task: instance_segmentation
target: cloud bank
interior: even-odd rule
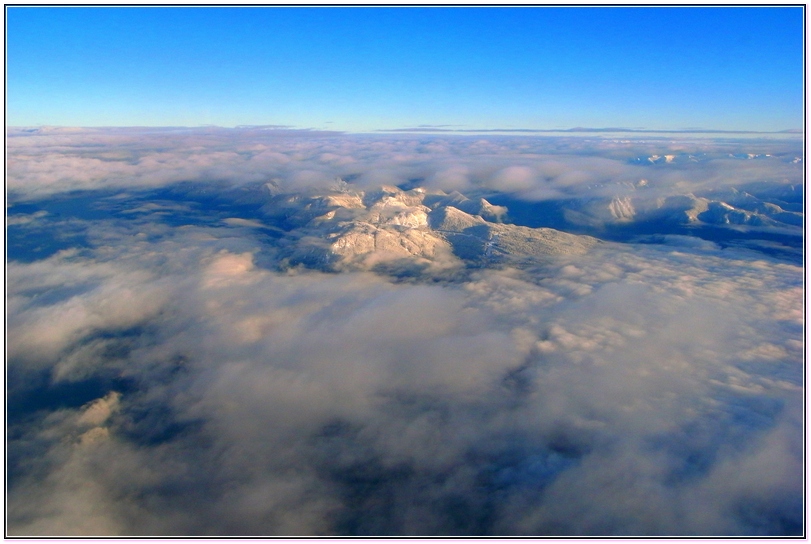
[[[553,256],[520,265],[454,267],[407,276],[358,270],[335,273],[283,264],[284,245],[298,232],[261,211],[273,192],[301,196],[335,187],[337,177],[359,191],[390,184],[483,194],[508,193],[512,200],[534,203],[611,194],[644,175],[657,199],[697,190],[718,191],[766,180],[772,197],[797,181],[793,152],[784,142],[733,150],[731,142],[622,142],[558,139],[357,137],[248,131],[14,133],[9,137],[10,257],[8,268],[8,528],[10,535],[569,535],[797,535],[803,531],[803,269],[788,258],[740,244],[726,245],[688,235],[664,233],[643,243],[606,241],[583,254]],[[634,164],[634,158],[676,153],[678,148],[715,154],[698,162]],[[773,154],[761,160],[729,157],[729,152]],[[782,233],[786,226],[764,225],[757,233]]]
[[[645,189],[657,196],[765,182],[786,185],[802,185],[802,144],[801,140],[767,139],[609,139],[596,137],[418,136],[349,136],[336,133],[255,128],[211,129],[8,129],[9,193],[24,199],[72,190],[120,187],[156,187],[184,181],[243,183],[277,179],[298,191],[307,186],[328,187],[338,177],[365,188],[386,184],[399,185],[414,180],[426,181],[436,189],[465,191],[478,190],[507,191],[527,200],[541,200],[553,196],[616,196],[646,180]]]

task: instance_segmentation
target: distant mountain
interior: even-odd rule
[[[645,156],[637,156],[629,159],[628,163],[639,165],[659,165],[674,164],[676,165],[688,163],[703,162],[720,159],[751,160],[767,160],[785,163],[797,163],[802,161],[801,158],[789,153],[778,153],[774,154],[766,153],[757,153],[741,152],[733,153],[716,151],[714,152],[684,153],[663,154],[663,155],[656,154]]]
[[[758,228],[795,229],[803,226],[802,187],[796,186],[770,185],[764,188],[754,185],[747,190],[732,187],[707,191],[663,196],[645,179],[634,185],[625,183],[617,186],[618,196],[565,199],[555,202],[554,206],[558,208],[556,215],[562,218],[555,226],[565,228],[599,227],[605,225],[628,225],[641,222],[658,222],[662,224],[700,225],[738,225]]]

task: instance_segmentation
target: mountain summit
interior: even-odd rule
[[[269,186],[270,199],[263,207],[264,214],[276,223],[284,225],[287,233],[282,245],[288,263],[328,269],[369,269],[382,264],[409,264],[444,268],[460,265],[485,266],[505,262],[526,262],[553,255],[583,254],[600,241],[589,236],[573,235],[549,228],[531,228],[500,223],[507,211],[506,207],[493,205],[483,198],[471,199],[457,192],[430,191],[420,188],[405,190],[391,186],[384,186],[374,191],[353,191],[340,185],[333,191],[308,195],[296,194],[278,194],[275,186]]]

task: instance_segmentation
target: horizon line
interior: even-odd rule
[[[375,132],[420,132],[443,133],[467,133],[476,132],[495,133],[510,132],[533,133],[580,132],[594,133],[611,132],[640,133],[682,133],[725,134],[804,134],[804,129],[787,129],[775,131],[739,130],[690,128],[680,129],[651,129],[616,127],[576,127],[561,129],[506,128],[474,129],[450,129],[427,125],[425,126],[375,130]]]
[[[348,134],[401,133],[440,133],[450,135],[456,133],[521,133],[525,134],[564,133],[634,133],[703,134],[765,134],[801,135],[805,133],[804,129],[786,129],[774,131],[688,128],[680,129],[660,129],[613,127],[576,127],[555,129],[537,128],[444,128],[452,125],[425,125],[386,129],[375,129],[356,131],[308,127],[297,127],[293,125],[275,124],[243,124],[231,126],[225,126],[209,124],[199,125],[101,125],[89,126],[40,124],[42,125],[7,125],[5,130],[39,131],[44,129],[67,130],[132,129],[212,129],[235,130],[255,130],[289,132],[324,132]]]

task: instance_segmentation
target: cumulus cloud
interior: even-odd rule
[[[75,133],[21,136],[9,189],[22,207],[15,228],[42,236],[69,221],[76,234],[33,256],[25,251],[8,263],[8,524],[10,535],[706,535],[799,535],[803,521],[803,269],[786,259],[670,233],[632,243],[605,242],[580,255],[558,255],[518,265],[473,266],[406,276],[355,270],[335,274],[283,263],[284,245],[295,241],[295,229],[260,212],[270,180],[277,189],[333,187],[338,176],[355,188],[421,179],[434,188],[504,190],[527,196],[546,187],[561,194],[585,184],[623,182],[628,171],[646,169],[605,154],[576,167],[568,155],[549,158],[566,140],[520,139],[286,136],[255,131],[189,135],[158,153],[158,141],[128,131],[79,133],[84,142],[101,141],[86,157],[136,150],[126,163],[90,174],[33,165],[38,152],[46,162],[79,152]],[[171,173],[160,179],[168,193],[142,192],[161,162]],[[88,200],[57,194],[81,187],[94,190]],[[255,154],[266,154],[262,168],[252,171]],[[220,145],[210,164],[202,151]],[[101,190],[111,171],[123,176]],[[55,216],[53,200],[68,202]]]

